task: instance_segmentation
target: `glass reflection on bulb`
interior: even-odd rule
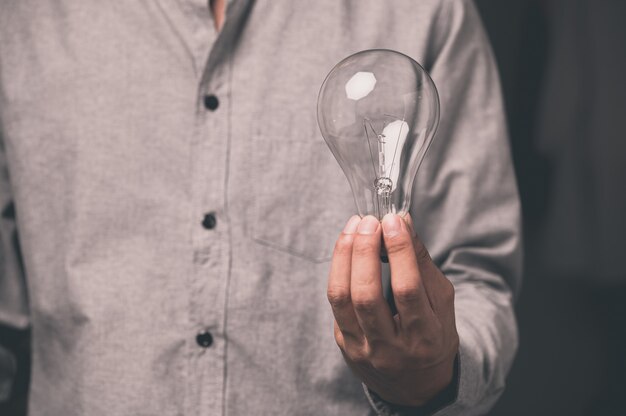
[[[430,77],[420,65],[408,56],[391,50],[376,49],[359,52],[344,59],[333,68],[322,85],[318,99],[318,123],[324,139],[343,170],[350,184],[360,216],[373,215],[381,219],[387,213],[405,214],[409,210],[414,179],[436,131],[439,119],[439,101],[436,88]]]

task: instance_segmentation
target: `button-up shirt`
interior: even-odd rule
[[[0,322],[32,329],[32,378],[29,402],[30,415],[354,415],[398,413],[391,405],[370,397],[347,367],[333,338],[333,317],[326,299],[326,282],[334,240],[355,208],[349,185],[319,133],[316,122],[316,96],[325,75],[339,59],[362,49],[383,48],[401,51],[424,65],[439,88],[442,123],[416,180],[411,212],[418,231],[438,265],[456,287],[456,322],[460,338],[458,390],[455,401],[439,411],[440,415],[479,414],[491,406],[500,393],[518,342],[511,300],[519,282],[519,209],[495,65],[474,6],[465,0],[381,1],[230,1],[222,30],[216,34],[207,0],[109,2],[95,1],[8,0],[0,6],[0,132],[2,143],[0,195],[2,244],[0,287]]]

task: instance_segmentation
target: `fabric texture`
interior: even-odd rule
[[[9,0],[0,5],[0,124],[3,143],[0,199],[6,212],[13,202],[15,215],[2,215],[2,262],[0,319],[5,324],[32,327],[33,355],[29,415],[331,415],[400,414],[386,402],[371,407],[359,381],[350,373],[333,338],[331,310],[326,299],[326,284],[333,244],[344,223],[356,211],[349,186],[318,131],[315,110],[318,87],[334,64],[351,53],[370,48],[392,48],[413,57],[429,71],[440,92],[441,126],[416,179],[412,212],[416,228],[434,259],[456,288],[456,318],[460,339],[458,393],[437,415],[484,415],[502,391],[518,342],[512,302],[520,283],[520,240],[519,203],[510,157],[497,73],[492,55],[473,3],[461,0],[383,1],[230,1],[224,27],[217,35],[205,0],[112,2],[55,0]],[[198,345],[196,335],[209,330],[213,344],[205,348]],[[215,215],[215,228],[207,229],[201,225],[207,212]],[[11,239],[18,229],[22,263]],[[212,110],[204,108],[204,96],[213,94]]]

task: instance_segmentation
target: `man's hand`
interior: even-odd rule
[[[328,285],[328,296],[335,318],[335,338],[349,366],[368,387],[386,401],[402,406],[422,406],[448,386],[452,382],[454,362],[459,343],[454,314],[454,287],[432,261],[426,249],[415,234],[409,217],[404,220],[397,215],[387,214],[381,223],[374,217],[368,216],[361,219],[357,216],[350,219],[336,243]],[[393,315],[382,293],[380,253],[382,233],[391,269],[391,285],[398,314]]]

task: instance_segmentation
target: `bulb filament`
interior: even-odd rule
[[[379,171],[378,176],[380,177],[384,177],[385,175],[385,154],[384,150],[385,140],[385,135],[383,134],[378,134],[378,141],[379,163]]]
[[[377,216],[380,220],[386,214],[392,212],[391,195],[393,188],[393,182],[387,169],[385,154],[386,135],[381,133],[376,132],[369,119],[364,119],[364,127],[370,152],[371,161],[373,166],[376,178],[373,184],[374,190],[373,201]],[[378,165],[377,167],[374,158],[374,154],[367,126],[376,137],[378,158]],[[391,162],[389,170],[393,169],[395,154],[394,150],[394,156]],[[397,142],[396,149],[397,151]]]

